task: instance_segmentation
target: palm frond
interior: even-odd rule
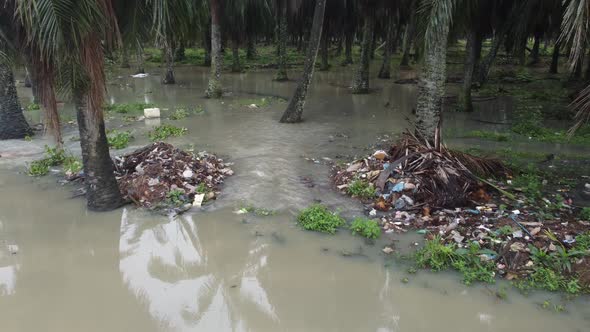
[[[575,100],[571,103],[569,107],[577,111],[574,117],[575,122],[573,126],[568,130],[568,136],[572,137],[579,128],[586,124],[590,122],[590,85],[589,85],[579,93]]]
[[[569,2],[565,8],[562,24],[562,31],[559,39],[562,44],[570,45],[571,49],[569,60],[570,65],[573,69],[582,57],[583,56],[588,37],[590,21],[590,0],[569,0]]]

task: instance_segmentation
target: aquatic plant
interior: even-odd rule
[[[40,105],[36,103],[32,103],[28,105],[27,105],[26,109],[27,111],[31,111],[40,110]]]
[[[63,165],[63,169],[66,174],[75,174],[81,171],[83,167],[82,161],[79,159],[72,156],[69,156],[64,159]]]
[[[116,103],[118,104],[113,104],[105,106],[105,110],[108,112],[112,112],[122,114],[135,113],[142,112],[146,108],[151,108],[155,106],[150,103]]]
[[[313,205],[301,211],[297,218],[298,224],[307,230],[322,232],[331,234],[335,233],[337,229],[345,224],[345,220],[335,213],[330,211],[326,206],[319,204],[313,204]]]
[[[171,114],[169,118],[172,120],[178,120],[183,119],[189,116],[189,112],[186,109],[182,108],[178,108]]]
[[[373,184],[362,180],[358,179],[352,182],[351,182],[347,190],[350,195],[357,197],[366,199],[373,198],[376,192]]]
[[[35,177],[47,175],[49,172],[49,168],[50,166],[46,159],[42,159],[40,160],[34,161],[29,164],[27,172],[29,176],[33,176]]]
[[[126,148],[129,144],[130,141],[133,137],[133,135],[128,131],[109,130],[107,133],[107,139],[109,146],[115,149],[121,149]]]
[[[377,221],[359,217],[354,219],[351,223],[350,228],[353,234],[354,235],[358,234],[366,238],[371,239],[375,239],[381,236],[381,228]]]
[[[159,126],[155,127],[154,130],[148,133],[149,138],[153,141],[159,141],[164,140],[172,136],[176,136],[174,137],[185,135],[188,130],[185,128],[166,124]]]

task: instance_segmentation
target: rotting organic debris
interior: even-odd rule
[[[195,154],[184,151],[164,142],[156,142],[123,156],[115,158],[116,175],[119,182],[120,189],[125,198],[140,206],[150,209],[161,209],[182,212],[194,205],[199,206],[204,201],[215,199],[219,192],[219,187],[227,176],[233,175],[233,171],[229,167],[231,163],[226,163],[214,155],[203,152]]]
[[[373,189],[374,197],[359,197],[366,204],[369,215],[381,219],[381,225],[386,233],[403,232],[414,229],[429,239],[439,236],[444,243],[453,244],[460,248],[466,248],[476,241],[480,248],[492,250],[496,255],[481,255],[481,261],[494,261],[496,273],[508,279],[524,278],[534,273],[536,267],[531,247],[550,253],[557,252],[562,247],[565,251],[574,249],[576,236],[586,234],[590,229],[590,222],[576,219],[571,199],[565,199],[557,204],[544,199],[545,203],[554,205],[550,218],[532,204],[528,204],[524,192],[510,193],[502,181],[482,179],[488,177],[504,178],[511,175],[509,171],[499,160],[478,158],[462,153],[448,150],[443,146],[437,149],[421,142],[412,134],[406,134],[387,152],[378,149],[372,156],[352,162],[345,167],[334,167],[333,179],[338,189],[352,195],[350,185],[359,181]],[[573,261],[572,268],[563,274],[576,275],[582,287],[590,287],[590,252]]]

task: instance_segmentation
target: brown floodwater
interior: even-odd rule
[[[351,218],[363,214],[362,205],[331,190],[327,163],[367,153],[375,142],[401,133],[408,124],[415,95],[414,85],[395,85],[388,81],[374,81],[375,93],[365,96],[349,94],[350,72],[338,70],[316,75],[302,124],[284,125],[277,122],[286,103],[273,99],[268,107],[252,109],[241,105],[268,96],[289,98],[296,82],[274,83],[270,71],[223,75],[228,94],[222,101],[202,99],[208,72],[205,68],[177,68],[177,86],[161,86],[157,74],[139,80],[122,73],[109,84],[108,102],[149,102],[164,108],[204,106],[205,112],[179,121],[160,120],[189,128],[188,135],[168,140],[176,145],[218,153],[234,164],[235,175],[226,181],[222,195],[214,203],[172,219],[129,207],[106,213],[86,212],[82,198],[72,198],[72,187],[59,185],[57,175],[34,179],[23,174],[26,163],[40,156],[49,139],[0,142],[0,331],[36,332],[123,331],[570,331],[587,331],[590,324],[590,299],[586,296],[570,299],[560,295],[537,292],[526,297],[511,289],[509,284],[464,286],[455,273],[408,272],[409,264],[380,252],[383,245],[394,242],[398,253],[410,253],[419,237],[415,234],[386,234],[376,243],[368,243],[342,229],[335,237],[300,230],[295,223],[296,211],[318,200]],[[510,118],[509,101],[488,102],[471,115],[450,114],[444,123],[455,130],[482,127],[482,121],[501,122]],[[133,131],[136,138],[125,152],[147,143],[146,132],[155,124],[142,121],[124,122],[117,116],[108,120],[107,127]],[[275,215],[264,217],[234,213],[244,204],[278,211]],[[584,152],[580,147],[522,143],[525,149]],[[65,128],[66,147],[76,154],[79,150],[74,127]],[[482,141],[454,139],[451,144],[488,145]],[[25,105],[30,98],[30,89],[18,88]],[[72,114],[71,104],[65,103],[63,114]],[[507,299],[499,299],[494,293],[507,292]],[[38,121],[39,115],[29,111],[27,116]],[[565,312],[556,309],[563,304]]]

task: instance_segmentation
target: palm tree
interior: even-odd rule
[[[277,3],[278,21],[277,19],[278,29],[278,51],[277,58],[278,69],[275,78],[276,81],[288,81],[287,68],[286,70],[287,64],[287,43],[288,33],[287,29],[288,1],[286,0],[278,0]]]
[[[569,46],[570,50],[570,55],[569,60],[570,68],[574,68],[579,65],[584,56],[588,38],[590,34],[590,0],[569,0],[566,5],[563,17],[562,28],[560,39],[560,44]],[[590,121],[590,85],[581,91],[571,105],[572,108],[577,111],[575,118],[576,122],[570,129],[569,133],[572,135],[581,127]]]
[[[373,38],[375,26],[375,11],[374,4],[370,1],[366,1],[361,4],[364,18],[363,37],[361,47],[361,57],[352,82],[352,93],[357,94],[364,94],[369,93],[369,75],[370,57],[372,50],[372,45],[371,45]]]
[[[386,10],[386,22],[387,30],[385,43],[386,41],[385,51],[383,57],[383,61],[377,78],[388,79],[391,77],[390,71],[391,69],[391,56],[395,53],[399,35],[399,8],[393,8],[388,6],[385,10]]]
[[[412,41],[414,37],[415,32],[416,28],[416,19],[419,0],[412,0],[410,6],[409,5],[410,11],[410,18],[407,24],[405,29],[403,42],[402,49],[402,58],[400,64],[401,67],[407,67],[409,64],[409,58]]]
[[[286,123],[294,123],[302,121],[302,115],[309,85],[312,79],[320,41],[322,33],[322,29],[326,4],[326,0],[317,0],[315,5],[313,23],[309,43],[307,49],[307,53],[304,64],[304,71],[293,96],[290,101],[288,106],[279,122]]]
[[[7,59],[0,59],[0,140],[11,139],[17,139],[32,135],[32,131],[25,119],[22,108],[20,105],[17,94],[12,70],[6,60]]]
[[[103,107],[105,87],[103,40],[108,43],[115,41],[118,31],[115,13],[110,0],[82,0],[74,2],[61,0],[22,0],[17,3],[17,15],[27,32],[29,43],[39,49],[40,58],[48,62],[54,63],[60,67],[62,85],[71,91],[77,114],[84,169],[87,205],[90,210],[104,211],[120,207],[123,202],[114,173],[114,166],[109,154],[103,115]],[[77,17],[73,22],[72,17]]]
[[[442,99],[445,91],[447,43],[454,7],[454,0],[422,0],[420,9],[426,17],[426,29],[424,37],[424,62],[422,67],[418,84],[418,92],[416,112],[416,131],[418,136],[429,142],[436,144],[440,142],[440,132],[436,129],[440,128],[441,122],[441,115]]]
[[[204,95],[208,98],[221,98],[223,93],[221,82],[221,72],[223,65],[223,57],[221,53],[221,21],[220,0],[210,0],[211,30],[211,68],[208,85]]]

